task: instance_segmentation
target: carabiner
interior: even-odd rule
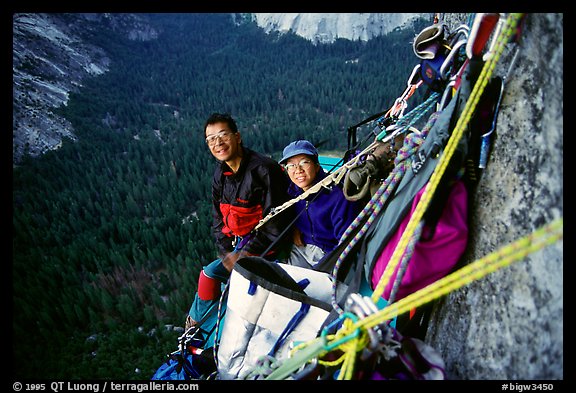
[[[452,91],[457,82],[456,77],[452,77],[448,83],[444,91],[441,99],[439,104],[438,105],[438,111],[443,111],[446,106],[452,97]]]
[[[420,80],[421,80],[421,75],[419,72],[421,65],[420,63],[414,67],[410,76],[408,79],[407,83],[407,87],[409,88],[414,85]]]
[[[373,302],[369,297],[363,297],[356,293],[351,293],[347,299],[345,305],[345,309],[350,312],[360,318],[358,319],[363,319],[372,314],[378,311],[377,306],[372,307],[368,304]],[[366,329],[370,340],[369,349],[374,351],[379,345],[381,336],[372,328],[368,328],[370,329]]]
[[[442,64],[440,68],[440,75],[443,80],[446,80],[448,75],[447,74],[447,70],[449,66],[453,63],[453,60],[455,56],[458,51],[463,45],[467,44],[467,40],[466,39],[462,39],[457,42],[456,43],[451,50],[446,58]]]

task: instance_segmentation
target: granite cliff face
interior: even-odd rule
[[[63,138],[76,139],[73,128],[67,120],[53,113],[54,108],[67,104],[69,93],[81,89],[84,78],[97,76],[107,72],[112,65],[110,59],[102,49],[87,42],[85,37],[101,25],[134,40],[147,40],[156,38],[158,33],[137,16],[130,14],[50,14],[30,13],[13,15],[13,163],[17,164],[24,155],[37,156],[59,147]]]
[[[477,187],[472,205],[468,248],[463,260],[464,265],[478,260],[514,241],[563,216],[563,14],[526,14],[518,46],[509,44],[493,72],[505,78],[505,86],[490,160]],[[444,297],[436,306],[426,339],[434,347],[440,351],[447,365],[448,379],[535,380],[560,380],[564,378],[563,333],[563,241],[559,241]],[[463,16],[447,14],[446,21],[451,27],[463,22]],[[512,63],[517,49],[516,61]]]

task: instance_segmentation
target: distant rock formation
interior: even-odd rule
[[[395,29],[404,27],[425,14],[409,13],[255,13],[253,16],[257,24],[267,32],[274,31],[285,33],[290,31],[315,43],[331,43],[340,38],[365,41],[377,36],[385,35]]]
[[[131,40],[146,41],[156,39],[160,33],[142,15],[118,13],[86,13],[64,14],[21,13],[13,15],[13,163],[17,165],[24,156],[36,157],[61,146],[63,138],[76,139],[72,125],[65,119],[55,114],[54,109],[67,104],[69,92],[78,91],[86,77],[103,74],[113,65],[103,49],[91,44],[84,38],[97,28],[107,28]],[[423,14],[403,14],[399,13],[383,14],[232,14],[243,19],[255,20],[267,31],[277,30],[283,32],[292,31],[315,42],[332,42],[338,38],[364,41],[401,27]]]

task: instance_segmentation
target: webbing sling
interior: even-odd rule
[[[475,58],[470,60],[469,65],[465,72],[472,76],[463,79],[457,98],[461,102],[462,110],[458,115],[456,125],[451,128],[452,134],[446,145],[445,151],[441,156],[436,168],[431,175],[430,182],[409,221],[391,258],[389,263],[373,293],[373,299],[378,299],[383,292],[384,287],[390,278],[410,238],[429,205],[436,189],[444,177],[448,167],[452,162],[463,142],[467,138],[462,138],[469,122],[476,109],[477,105],[489,79],[504,49],[510,38],[515,32],[522,14],[511,14],[506,21],[506,25],[498,36],[494,51],[483,66],[477,77],[475,69],[479,63],[484,63]],[[471,90],[469,94],[460,94],[467,91]]]
[[[482,64],[481,60],[470,61],[467,71],[468,77],[464,78],[468,83],[463,82],[459,90],[439,116],[422,145],[413,158],[412,169],[405,174],[396,191],[393,198],[365,235],[362,251],[366,278],[370,282],[373,265],[378,256],[409,210],[415,196],[429,180],[437,165],[455,123],[464,107],[471,90],[470,82],[480,72]],[[467,150],[466,142],[462,141],[458,146],[459,155],[451,162],[451,168],[455,170],[462,167]],[[443,176],[443,181],[448,182],[454,173]],[[443,185],[441,189],[448,189],[447,185]]]

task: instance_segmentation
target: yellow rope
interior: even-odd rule
[[[329,352],[328,348],[341,350],[345,353],[334,361],[327,361],[319,360],[320,365],[333,366],[343,363],[337,379],[351,379],[354,367],[356,353],[364,349],[368,342],[367,330],[392,319],[397,316],[456,290],[477,280],[501,268],[523,259],[530,254],[555,243],[563,238],[563,217],[552,222],[482,258],[471,263],[398,301],[387,306],[383,309],[356,322],[349,319],[345,319],[342,327],[334,334],[326,336],[325,352],[321,352],[321,356]],[[309,345],[308,341],[293,348],[293,353]],[[359,330],[360,334],[350,340],[341,340]],[[341,345],[333,348],[332,343],[342,341]]]
[[[344,341],[342,344],[338,345],[339,350],[343,351],[345,354],[334,360],[328,360],[318,359],[318,363],[328,367],[337,365],[344,362],[347,352],[356,352],[362,350],[368,344],[369,340],[367,334],[361,334],[353,339]],[[350,319],[344,319],[342,326],[335,334],[326,334],[326,342],[337,342],[350,334],[354,321]],[[306,341],[298,344],[291,350],[289,356],[292,357],[297,352],[309,346],[312,341]],[[323,351],[319,357],[320,357],[328,351]]]
[[[506,45],[510,38],[514,33],[522,14],[512,14],[506,19],[506,24],[498,36],[493,55],[486,61],[461,115],[446,146],[445,150],[427,185],[425,190],[398,243],[387,266],[382,275],[372,295],[372,300],[376,303],[382,295],[386,286],[390,279],[407,247],[410,239],[413,235],[426,210],[439,183],[441,178],[447,167],[451,158],[454,153],[467,125],[475,111],[477,104],[486,85]]]
[[[338,347],[343,353],[339,358],[332,361],[319,360],[319,363],[325,366],[335,366],[342,363],[341,368],[336,380],[348,380],[352,379],[357,353],[365,348],[369,341],[366,332],[363,332],[355,338],[346,341]],[[354,323],[351,319],[345,319],[342,328],[334,335],[334,340],[337,340],[343,336],[348,335]]]
[[[388,305],[382,310],[354,323],[349,329],[353,331],[358,328],[368,329],[393,318],[414,308],[422,305],[462,287],[516,261],[523,259],[528,255],[558,241],[563,238],[563,219],[559,218],[516,241],[480,259],[473,262],[394,303]]]
[[[363,350],[367,343],[365,342],[362,343],[360,337],[357,337],[349,342],[349,349],[346,350],[344,362],[342,366],[337,378],[339,380],[351,380],[353,376],[354,368],[355,364],[355,360],[357,356],[356,353]]]
[[[558,241],[563,238],[563,219],[559,218],[551,223],[480,259],[475,261],[396,302],[388,305],[383,309],[356,322],[346,319],[337,334],[327,336],[326,347],[330,347],[330,342],[335,342],[360,329],[360,334],[337,347],[345,353],[333,362],[319,361],[323,365],[336,365],[343,363],[337,379],[352,379],[356,353],[362,350],[368,342],[366,331],[397,316],[456,290],[477,280],[501,268],[523,259],[528,255]],[[424,213],[458,143],[473,113],[481,95],[509,38],[513,34],[522,14],[512,14],[507,20],[494,48],[494,53],[487,61],[482,71],[441,158],[413,215],[396,248],[389,264],[373,294],[372,300],[377,303],[384,288]],[[303,343],[293,350],[297,351],[308,344]]]

